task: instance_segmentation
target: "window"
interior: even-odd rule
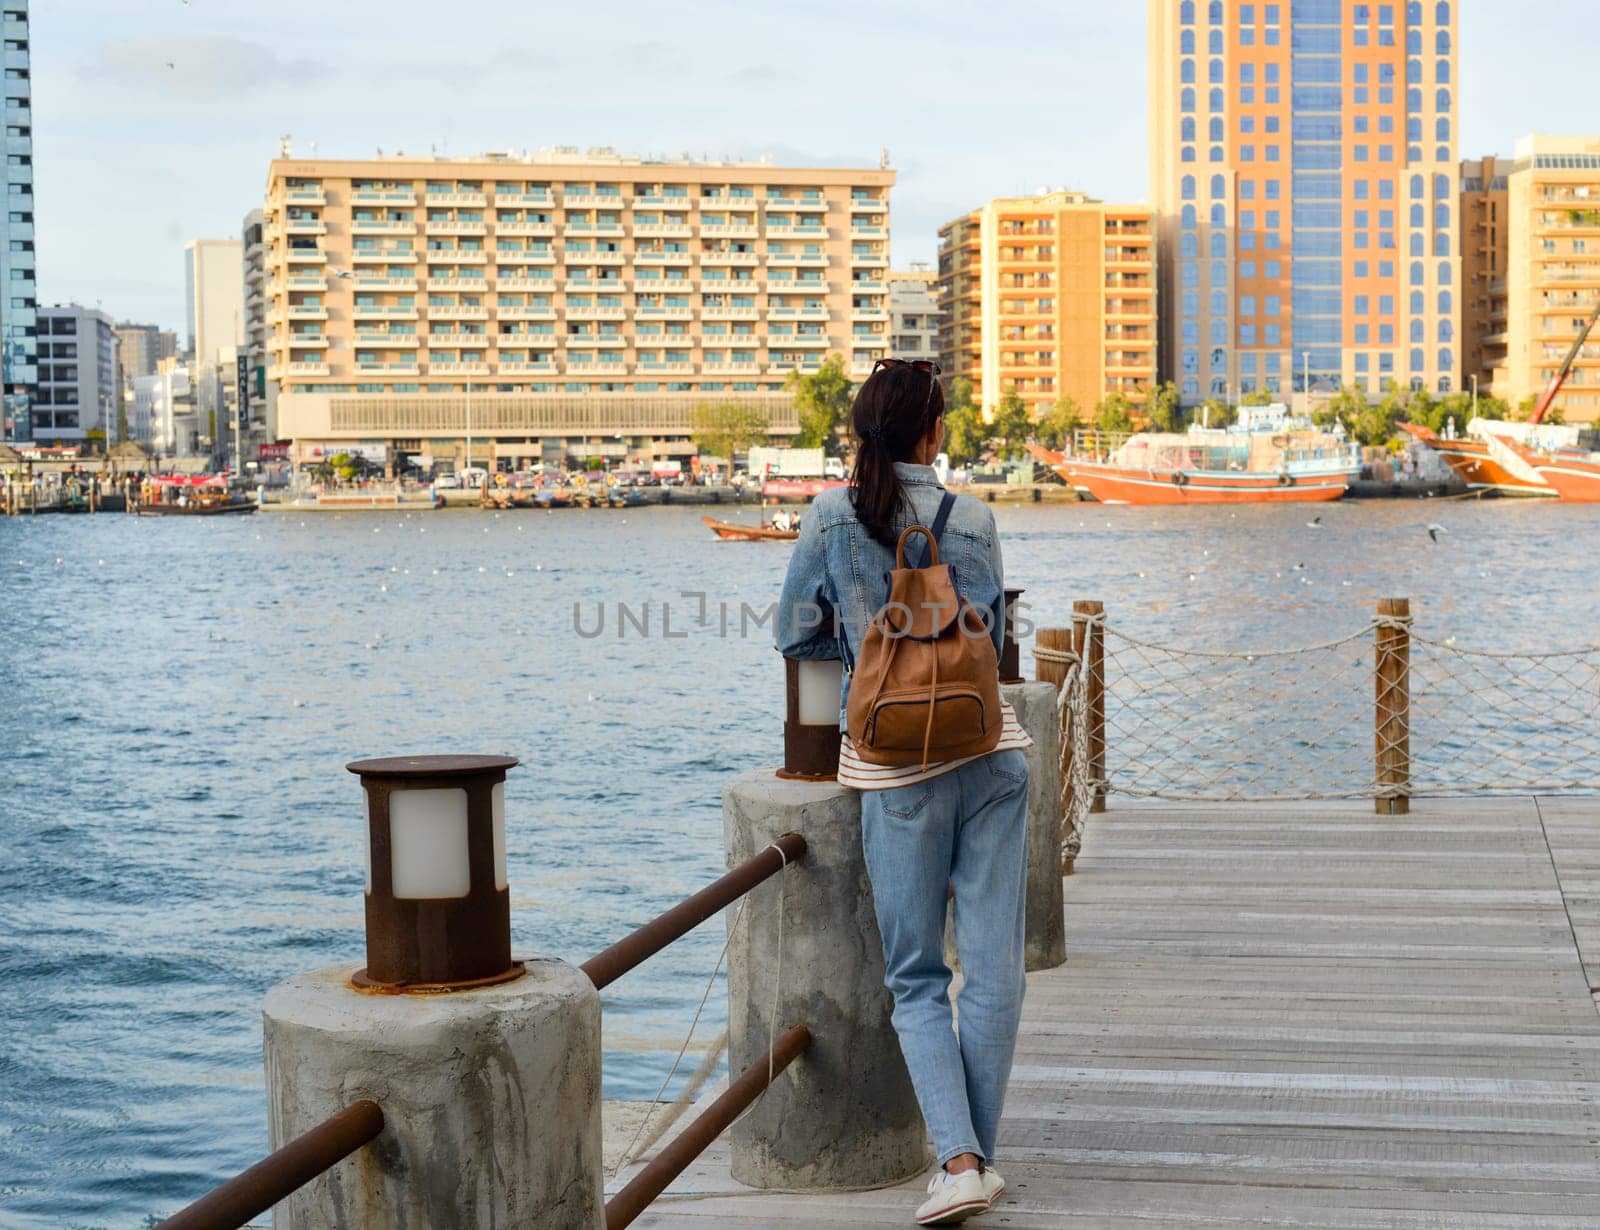
[[[1225,231],[1213,231],[1210,237],[1210,255],[1215,260],[1225,259],[1227,255],[1227,237]]]
[[[1183,84],[1190,85],[1194,84],[1196,80],[1194,60],[1190,59],[1183,59],[1180,65],[1180,80]]]
[[[1191,56],[1195,54],[1195,35],[1193,29],[1183,29],[1180,38],[1180,55]]]
[[[1213,176],[1211,182],[1211,190],[1210,195],[1213,200],[1226,199],[1226,178],[1222,175],[1218,174]]]
[[[1181,98],[1181,110],[1186,114],[1195,112],[1195,91],[1191,88],[1186,88],[1182,91]]]
[[[1182,200],[1190,201],[1194,200],[1196,196],[1196,182],[1193,176],[1184,176],[1180,183]]]

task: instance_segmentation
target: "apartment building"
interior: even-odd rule
[[[906,270],[891,271],[888,278],[890,323],[889,354],[902,359],[939,361],[939,337],[943,316],[938,306],[937,273],[923,263]]]
[[[32,403],[38,376],[37,332],[38,328],[34,224],[30,27],[28,0],[5,0],[0,7],[0,57],[4,60],[5,168],[6,211],[0,215],[0,285],[0,382],[0,440],[27,441],[33,437]],[[54,427],[54,413],[46,412],[45,429]]]
[[[185,248],[186,319],[188,353],[199,363],[216,364],[222,350],[236,347],[244,335],[246,324],[244,301],[244,261],[242,240],[237,239],[207,239],[191,241]]]
[[[1492,391],[1495,370],[1505,364],[1507,333],[1507,264],[1509,256],[1508,211],[1509,200],[1508,161],[1493,156],[1461,162],[1462,339],[1464,387],[1486,393]]]
[[[125,321],[113,325],[113,333],[117,351],[118,370],[125,385],[136,377],[154,374],[161,359],[173,357],[177,352],[176,333],[153,324],[141,324]]]
[[[338,161],[276,160],[270,166],[264,215],[266,378],[277,383],[278,432],[307,457],[312,446],[354,444],[372,454],[463,465],[470,435],[473,463],[506,468],[572,455],[629,457],[691,453],[690,412],[698,401],[726,396],[763,404],[776,435],[799,427],[783,380],[838,353],[857,377],[888,351],[889,196],[893,171],[772,167],[763,163],[655,161],[602,150],[559,149],[531,155]]]
[[[205,439],[197,403],[197,392],[190,367],[176,358],[161,360],[155,375],[137,377],[133,383],[133,411],[130,417],[130,437],[148,448],[160,459],[209,455],[211,450]]]
[[[1505,358],[1494,370],[1494,392],[1512,404],[1541,393],[1563,362],[1600,299],[1600,138],[1533,135],[1518,141],[1507,181]],[[1569,423],[1600,421],[1600,332],[1584,346],[1556,406]]]
[[[988,410],[1013,389],[1039,414],[1069,396],[1087,411],[1109,394],[1120,393],[1141,405],[1156,377],[1156,305],[1153,213],[1147,206],[1109,205],[1079,192],[1059,192],[1030,197],[997,199],[941,227],[938,296],[941,313],[940,360],[947,376],[971,379],[977,402]]]
[[[1177,381],[1185,403],[1258,391],[1327,393],[1349,385],[1375,395],[1391,384],[1443,393],[1459,387],[1461,365],[1457,129],[1457,9],[1452,0],[1375,3],[1317,0],[1245,3],[1198,0],[1149,0],[1151,178],[1159,223],[1164,376]]]
[[[112,317],[101,311],[74,304],[45,307],[39,311],[37,344],[38,374],[33,411],[35,443],[68,444],[84,442],[90,431],[100,430],[108,442],[115,442],[121,394]]]
[[[268,351],[266,251],[266,227],[264,210],[254,209],[247,214],[242,223],[243,283],[245,318],[244,334],[241,339],[244,366],[240,384],[242,437],[244,456],[253,460],[260,444],[277,441],[276,405],[277,381],[268,379]]]

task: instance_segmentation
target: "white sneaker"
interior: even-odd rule
[[[989,1206],[991,1210],[998,1204],[1006,1186],[1005,1180],[998,1172],[990,1168],[985,1168],[980,1175],[989,1202]]]
[[[929,1198],[916,1211],[916,1223],[925,1226],[941,1226],[957,1224],[976,1214],[987,1212],[990,1207],[990,1200],[980,1171],[964,1172],[952,1181],[947,1181],[947,1174],[942,1168],[935,1173],[928,1186]]]

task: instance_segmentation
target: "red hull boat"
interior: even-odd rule
[[[1556,493],[1547,483],[1531,480],[1523,473],[1514,472],[1495,457],[1486,439],[1470,437],[1446,439],[1429,429],[1418,425],[1401,423],[1399,427],[1420,442],[1436,451],[1471,490],[1479,493],[1518,497],[1550,497]]]

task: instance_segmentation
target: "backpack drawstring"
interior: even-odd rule
[[[932,652],[932,676],[929,693],[928,710],[922,754],[922,770],[926,771],[928,767],[938,683],[938,666],[939,658],[937,637],[931,644]]]

